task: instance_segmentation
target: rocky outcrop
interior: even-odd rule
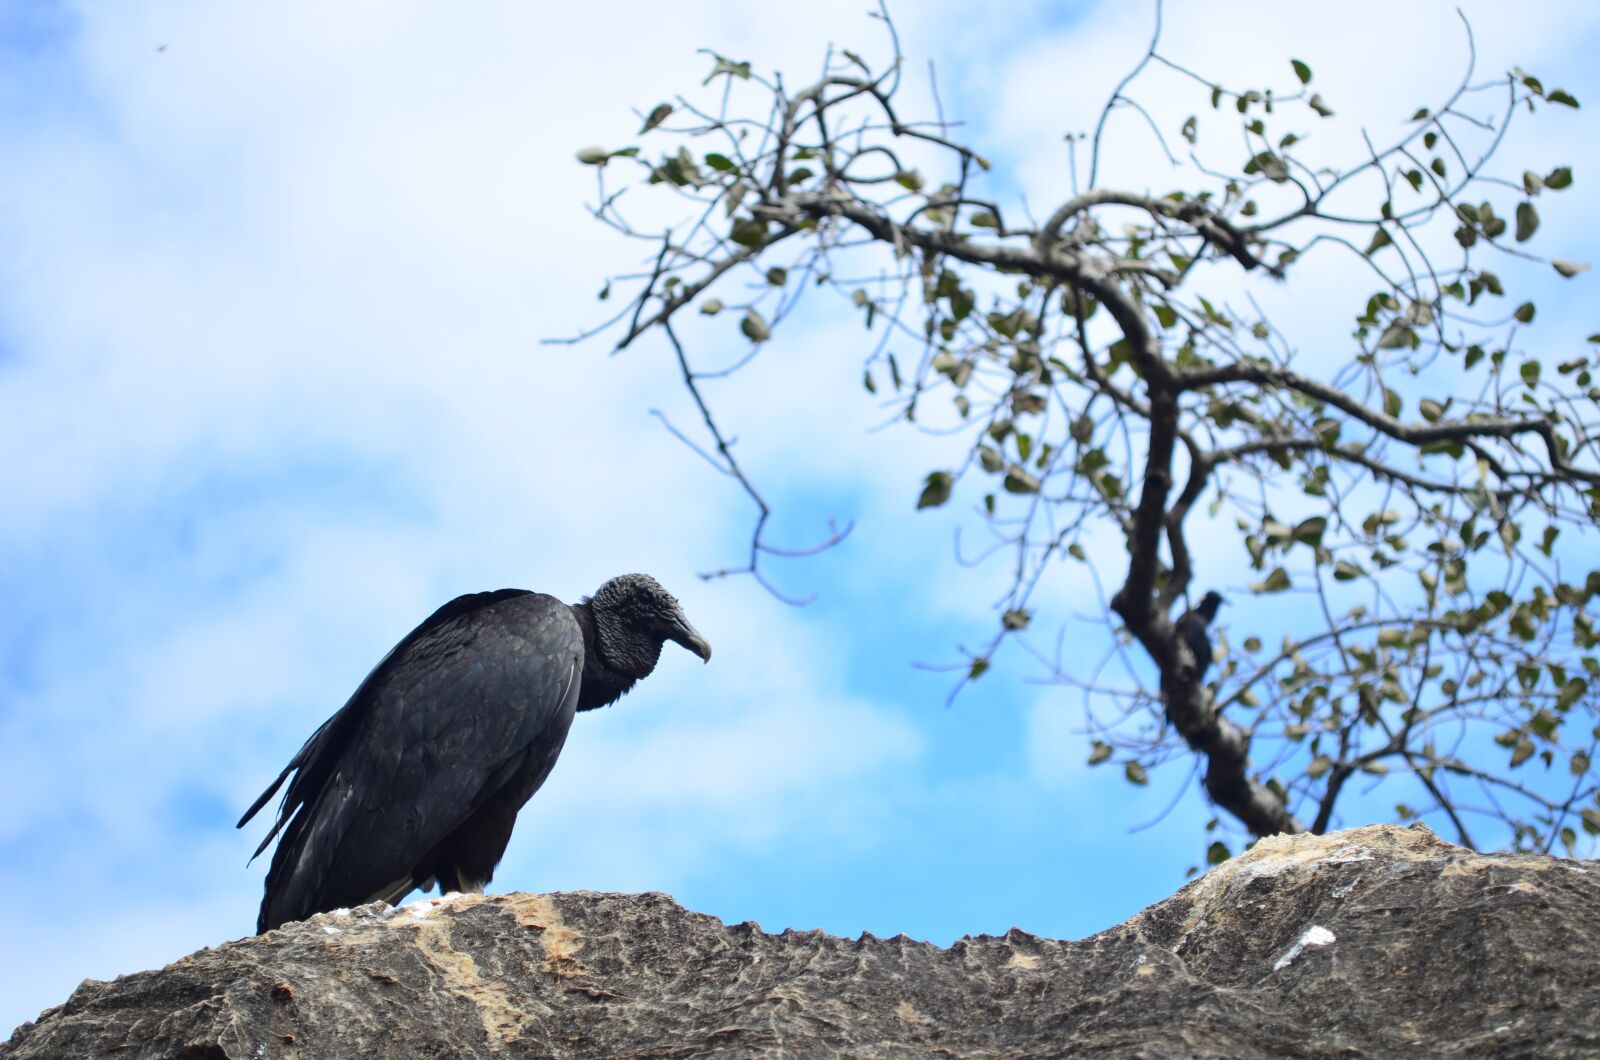
[[[1425,829],[1378,826],[1329,835],[1270,838],[1120,926],[1077,942],[1048,941],[1020,932],[961,940],[946,950],[902,937],[843,939],[815,932],[771,934],[686,911],[665,896],[594,894],[464,896],[332,913],[192,955],[160,970],[82,985],[67,1002],[17,1030],[0,1057],[328,1058],[363,1057],[1245,1057],[1600,1056],[1600,864],[1537,856],[1477,854],[1442,842]]]

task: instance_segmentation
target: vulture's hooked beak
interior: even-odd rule
[[[711,657],[712,649],[708,642],[700,635],[680,612],[670,621],[666,636],[671,640],[699,657],[707,663]]]

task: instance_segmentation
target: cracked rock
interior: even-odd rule
[[[455,1057],[1191,1057],[1596,1056],[1600,1048],[1600,864],[1533,855],[1479,854],[1442,842],[1424,827],[1374,826],[1331,835],[1268,838],[1123,924],[1081,941],[1049,941],[1020,932],[964,939],[945,949],[903,937],[842,939],[814,931],[771,933],[684,910],[666,896],[580,893],[427,899],[396,911],[374,906],[328,914],[191,955],[163,969],[81,985],[66,1003],[17,1028],[0,1057],[238,1058]]]

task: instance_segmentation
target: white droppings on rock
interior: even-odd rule
[[[407,913],[414,919],[419,920],[424,919],[436,909],[467,898],[481,899],[483,897],[473,892],[452,892],[437,896],[420,899],[393,911]],[[394,913],[384,915],[385,919]]]
[[[342,933],[341,930],[330,925],[325,924],[323,927],[324,932],[330,935],[337,935]]]
[[[1326,860],[1329,864],[1341,864],[1376,860],[1369,847],[1352,845],[1344,847],[1333,852]]]
[[[401,911],[407,913],[418,920],[426,917],[443,901],[438,897],[431,897],[417,900],[402,907]]]
[[[1362,874],[1357,874],[1349,883],[1342,887],[1334,889],[1330,892],[1332,898],[1337,899],[1342,899],[1348,895],[1360,882],[1362,878]]]
[[[1326,928],[1313,924],[1299,939],[1273,966],[1274,973],[1284,969],[1309,947],[1319,947],[1333,944],[1336,940],[1336,936]]]

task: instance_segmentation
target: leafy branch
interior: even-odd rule
[[[942,119],[910,122],[897,110],[903,60],[886,13],[890,56],[878,71],[856,52],[829,53],[820,78],[798,91],[718,55],[699,99],[680,95],[646,114],[640,135],[670,146],[580,152],[598,175],[597,219],[653,248],[645,270],[612,280],[630,292],[613,321],[619,351],[656,332],[667,337],[710,444],[668,427],[741,486],[758,510],[746,563],[708,573],[761,575],[760,560],[835,546],[849,527],[806,549],[780,549],[765,539],[770,509],[737,460],[702,386],[765,350],[804,297],[831,290],[872,334],[862,382],[902,422],[951,441],[954,461],[924,478],[918,507],[937,507],[971,490],[990,547],[1011,554],[993,638],[962,661],[962,683],[982,677],[1007,641],[1019,642],[1061,682],[1083,689],[1094,764],[1118,761],[1133,784],[1172,758],[1200,755],[1205,794],[1252,835],[1334,827],[1354,777],[1411,786],[1397,817],[1439,815],[1470,845],[1472,816],[1492,818],[1514,845],[1574,848],[1578,828],[1600,835],[1595,756],[1600,671],[1590,605],[1600,590],[1600,571],[1565,572],[1590,562],[1600,510],[1600,359],[1592,347],[1547,367],[1519,343],[1537,308],[1509,298],[1498,261],[1542,261],[1569,280],[1588,267],[1534,254],[1541,198],[1572,186],[1571,168],[1504,169],[1504,133],[1521,114],[1579,103],[1520,70],[1478,81],[1469,29],[1466,74],[1433,105],[1415,110],[1406,133],[1340,164],[1310,152],[1307,127],[1336,119],[1305,62],[1290,61],[1288,87],[1227,86],[1193,71],[1163,49],[1159,7],[1150,47],[1104,105],[1089,147],[1087,182],[1039,223],[985,191],[991,163]],[[1209,683],[1172,617],[1203,566],[1225,562],[1216,531],[1230,515],[1258,595],[1303,594],[1306,628],[1256,665],[1260,636],[1216,644],[1220,665]],[[1133,111],[1175,159],[1160,118],[1134,94],[1150,69],[1180,73],[1239,136],[1203,146],[1198,114],[1177,129],[1188,146],[1188,184],[1163,195],[1096,185],[1116,113]],[[1087,678],[1088,660],[1051,657],[1035,641],[1034,597],[1045,577],[1083,563],[1110,536],[1126,548],[1126,567],[1101,613],[1126,682]],[[1292,345],[1253,293],[1298,285],[1308,262],[1334,255],[1373,284],[1345,336],[1317,335],[1307,350]],[[736,317],[750,353],[729,369],[698,369],[673,324],[690,312]],[[670,225],[637,224],[622,208],[638,192]],[[1486,100],[1498,105],[1493,122],[1471,113]]]

